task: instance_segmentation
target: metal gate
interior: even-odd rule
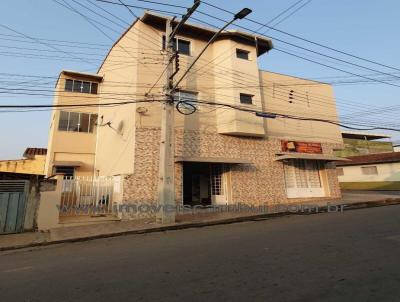
[[[92,215],[105,214],[111,214],[112,210],[113,198],[115,181],[114,177],[98,176],[99,177],[85,176],[70,177],[66,176],[63,181],[60,209],[60,216]]]
[[[27,198],[29,185],[29,180],[0,180],[0,234],[9,233],[13,233],[22,232],[24,229],[24,225],[27,202]]]

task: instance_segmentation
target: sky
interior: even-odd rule
[[[104,29],[108,38],[81,16],[56,3],[64,0],[4,0],[0,2],[0,104],[52,104],[51,92],[46,91],[38,95],[27,95],[32,89],[53,90],[58,73],[63,69],[95,72],[110,47],[125,29],[98,17],[76,3],[81,3],[103,14],[93,3],[116,15],[127,23],[133,22],[134,18],[126,8],[93,0],[65,0],[86,15],[109,26]],[[395,85],[400,85],[396,74],[400,75],[400,63],[398,59],[400,44],[398,37],[400,1],[392,0],[379,1],[373,0],[303,0],[291,10],[270,24],[278,29],[339,50],[395,68],[399,70],[379,66],[334,52],[272,30],[267,32],[277,48],[356,74],[386,80]],[[363,79],[273,50],[259,58],[260,69],[333,83],[340,116],[357,116],[357,120],[372,126],[382,125],[400,128],[398,120],[400,108],[398,96],[399,87],[381,83],[337,83],[346,81]],[[26,147],[47,147],[50,112],[8,112],[11,110],[0,110],[0,159],[20,158]],[[238,11],[245,6],[254,10],[249,17],[264,24],[298,1],[293,0],[267,1],[263,0],[243,1],[221,1],[207,0],[216,6],[232,11]],[[390,77],[325,58],[277,41],[275,38],[337,58],[394,75]],[[123,0],[128,4],[175,11],[177,16],[185,12],[181,8],[161,6],[134,0]],[[199,9],[219,18],[229,19],[230,15],[202,3]],[[189,7],[194,1],[186,0],[160,1],[164,3]],[[195,17],[220,27],[224,23],[195,13]],[[246,20],[238,20],[236,24],[255,30],[261,27]],[[87,63],[69,58],[68,52],[81,53],[73,54],[91,62]],[[395,141],[400,141],[399,133],[380,130],[374,132],[392,134]],[[68,47],[69,43],[49,40],[58,40],[79,42],[78,47]],[[133,7],[134,13],[140,16],[144,10]],[[303,4],[305,5],[292,15],[288,15]],[[275,24],[287,16],[285,20],[275,26]],[[122,20],[112,19],[122,25]],[[386,106],[391,108],[382,111]],[[22,88],[29,90],[15,90]]]

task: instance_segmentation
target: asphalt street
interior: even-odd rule
[[[0,253],[0,301],[224,301],[400,301],[400,206],[382,207],[334,213],[292,216],[234,224],[139,235],[133,235],[76,243],[70,243],[26,250]]]

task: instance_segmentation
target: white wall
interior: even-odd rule
[[[371,181],[369,182],[384,181],[400,181],[400,163],[381,163],[379,164],[361,165],[353,166],[337,167],[342,169],[343,167],[344,175],[338,177],[340,182],[364,182]],[[362,174],[361,167],[366,167],[368,166],[376,166],[378,171],[378,175],[366,175]]]

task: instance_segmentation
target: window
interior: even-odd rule
[[[253,104],[253,99],[252,101],[253,96],[252,95],[240,93],[240,103],[243,104]]]
[[[287,188],[321,188],[322,186],[320,175],[320,166],[318,161],[299,159],[290,159],[284,164],[285,182]]]
[[[80,122],[79,120],[80,114],[75,112],[70,112],[69,115],[69,122],[68,131],[78,132],[79,130],[79,126]]]
[[[92,133],[94,130],[97,120],[97,114],[91,114],[72,112],[60,111],[59,125],[58,130],[63,131],[75,132]]]
[[[179,38],[175,38],[173,42],[173,49],[179,51],[179,54],[187,55],[190,56],[191,54],[191,45],[190,41],[184,40]],[[162,47],[164,51],[166,47],[166,38],[167,37],[163,36],[163,43]]]
[[[63,131],[67,131],[68,129],[69,113],[67,112],[61,111],[60,114],[59,123],[59,127],[58,129]]]
[[[73,87],[73,92],[82,92],[82,81],[78,81],[74,80]]]
[[[368,166],[366,167],[361,167],[362,174],[365,175],[377,175],[378,173],[377,166]]]
[[[190,41],[180,40],[182,39],[177,39],[178,46],[178,50],[180,54],[189,55],[190,55]]]
[[[198,93],[179,90],[175,94],[175,100],[178,101],[184,101],[184,103],[180,103],[179,106],[179,110],[181,110],[186,113],[190,113],[194,111],[194,110],[196,106],[197,94]]]
[[[97,94],[98,88],[98,83],[92,82],[83,81],[68,79],[66,79],[65,84],[65,91],[83,93],[93,94]]]
[[[90,93],[90,84],[92,83],[88,82],[83,82],[82,85],[82,93]]]
[[[91,94],[97,94],[98,88],[98,83],[96,83],[92,82],[91,85]]]
[[[96,114],[92,114],[90,115],[89,124],[89,131],[90,133],[94,132],[94,129],[97,124],[98,115]]]
[[[343,176],[344,174],[344,169],[342,168],[336,168],[337,174],[339,176]]]
[[[244,50],[240,49],[236,49],[236,57],[241,59],[248,60],[249,60],[249,51]]]
[[[89,123],[90,115],[88,114],[81,114],[80,119],[78,132],[88,132],[89,130]]]
[[[192,92],[180,90],[175,93],[175,99],[179,101],[187,101],[189,104],[191,100],[194,101],[198,100],[197,99],[197,94],[196,92]]]
[[[65,85],[65,91],[72,91],[73,89],[73,80],[69,79],[67,79]]]
[[[74,176],[74,172],[75,168],[70,166],[55,166],[54,169],[54,174],[64,174],[64,177],[72,177]]]

